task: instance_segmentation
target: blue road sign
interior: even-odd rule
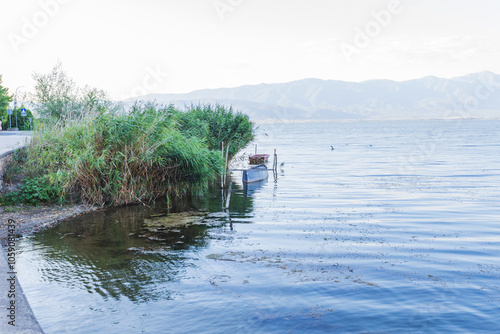
[[[12,115],[12,109],[8,109],[7,112],[8,115]]]
[[[26,117],[27,116],[27,112],[25,108],[22,108],[21,111],[21,116]]]

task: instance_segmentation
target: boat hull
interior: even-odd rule
[[[264,165],[260,165],[251,168],[247,170],[243,171],[243,177],[242,179],[245,184],[262,181],[267,179],[268,177],[268,170],[266,166]]]

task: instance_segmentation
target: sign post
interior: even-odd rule
[[[7,113],[9,116],[9,128],[12,128],[11,123],[11,121],[12,109],[8,109],[7,112]]]
[[[16,128],[17,130],[19,126],[18,125],[18,118],[17,103],[16,98],[14,101],[14,111],[16,119]],[[17,90],[16,91],[17,93]]]
[[[23,118],[23,122],[22,122],[24,130],[25,128],[25,119],[27,115],[27,113],[26,108],[22,107],[21,110],[21,115]]]

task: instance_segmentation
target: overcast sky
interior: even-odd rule
[[[284,82],[305,78],[315,78],[357,81],[372,79],[406,80],[431,75],[447,78],[485,70],[500,73],[500,1],[492,0],[231,0],[36,0],[9,1],[1,0],[0,72],[4,83],[11,91],[32,89],[32,72],[46,73],[60,60],[68,74],[79,84],[93,86],[107,90],[114,99],[151,93],[180,93],[206,88],[232,87],[248,84]]]

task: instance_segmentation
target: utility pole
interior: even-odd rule
[[[18,89],[23,87],[25,86],[20,86],[18,87],[17,87],[15,92],[14,99],[14,111],[16,114],[16,128],[18,128],[18,119],[16,110],[17,104],[17,93]]]

